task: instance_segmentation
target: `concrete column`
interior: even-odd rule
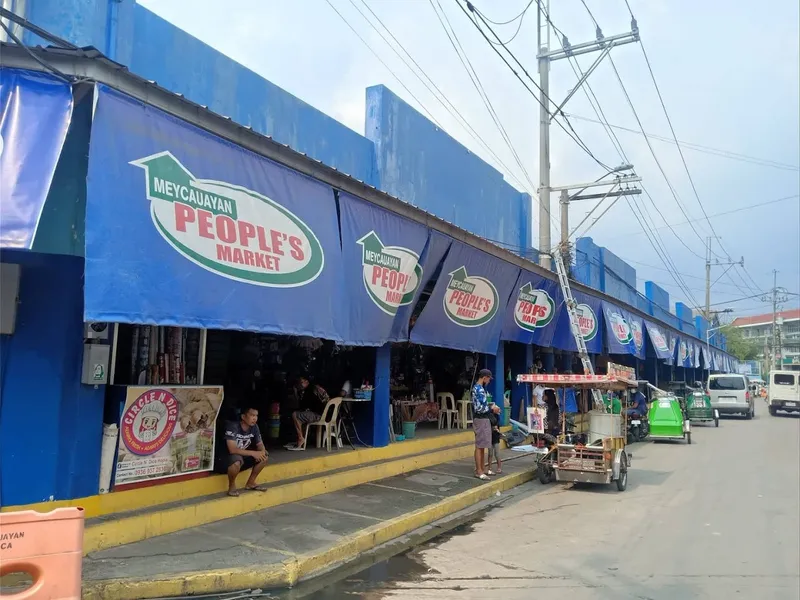
[[[369,439],[365,441],[375,447],[381,447],[389,445],[389,415],[390,393],[391,347],[391,343],[387,343],[376,349],[375,374],[375,382],[370,419],[370,425],[367,429]]]

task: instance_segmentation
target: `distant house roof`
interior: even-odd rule
[[[773,315],[771,312],[766,314],[737,318],[731,323],[735,327],[740,327],[767,324],[772,322]],[[800,309],[796,309],[777,313],[777,316],[782,317],[784,321],[791,320],[800,320]]]

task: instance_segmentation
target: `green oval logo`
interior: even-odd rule
[[[295,287],[307,284],[318,277],[324,267],[324,252],[314,232],[292,212],[268,197],[243,187],[215,180],[196,179],[170,152],[166,151],[130,162],[146,171],[146,196],[150,203],[151,217],[158,232],[179,253],[202,268],[227,278],[256,285],[271,287]]]
[[[443,297],[444,312],[451,321],[463,327],[477,327],[487,323],[497,314],[499,297],[495,286],[486,278],[468,275],[464,265],[450,273],[450,281]]]

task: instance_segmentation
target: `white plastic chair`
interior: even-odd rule
[[[442,429],[446,420],[447,428],[448,430],[452,428],[454,424],[457,426],[459,419],[459,412],[457,408],[453,394],[441,392],[443,393],[437,393],[436,396],[439,406],[438,428]]]
[[[317,428],[316,439],[316,447],[320,448],[323,442],[322,439],[324,434],[324,442],[329,453],[331,450],[331,441],[335,438],[337,448],[341,448],[342,446],[338,424],[338,414],[342,401],[342,397],[338,397],[329,400],[324,407],[320,420],[306,425],[303,448],[305,449],[308,437],[309,429],[313,426]]]

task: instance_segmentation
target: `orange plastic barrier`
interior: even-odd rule
[[[2,596],[2,600],[79,600],[81,595],[81,576],[84,517],[83,508],[59,508],[47,513],[28,511],[0,513],[0,576],[16,573],[27,573],[33,580],[32,585],[22,592]]]

